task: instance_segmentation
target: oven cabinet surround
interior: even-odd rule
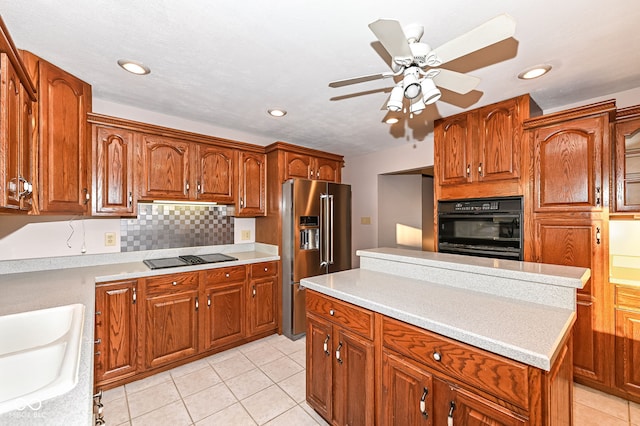
[[[301,280],[307,291],[307,402],[331,424],[378,424],[382,425],[445,424],[451,418],[455,424],[552,425],[572,423],[572,329],[575,319],[576,289],[582,287],[589,278],[589,269],[397,249],[382,248],[358,251],[361,268]]]
[[[612,211],[619,213],[640,213],[640,104],[632,107],[616,110],[615,127],[613,146],[614,154],[614,170]]]
[[[523,188],[527,181],[524,160],[527,153],[522,133],[522,122],[526,119],[540,114],[540,109],[528,95],[523,95],[474,110],[435,121],[434,138],[434,187],[436,200],[521,195]]]
[[[602,390],[613,387],[613,348],[612,289],[607,283],[609,270],[608,241],[609,204],[610,196],[609,180],[611,166],[610,125],[615,115],[615,101],[607,101],[526,120],[523,126],[530,140],[533,201],[525,213],[532,222],[529,241],[531,249],[525,259],[544,263],[583,267],[591,269],[591,278],[577,293],[577,317],[574,329],[574,374],[576,381]]]
[[[137,216],[137,201],[151,201],[155,200],[211,202],[236,206],[236,217],[253,217],[266,214],[266,157],[263,147],[235,141],[162,127],[94,113],[90,113],[87,120],[91,124],[93,185],[92,214],[98,216]]]
[[[87,116],[92,107],[92,90],[90,85],[41,58],[27,51],[22,51],[22,56],[31,78],[37,88],[38,98],[36,105],[37,110],[38,146],[37,144],[38,164],[37,207],[37,213],[56,214],[60,213],[79,214],[89,214],[91,193],[90,161],[91,155],[89,127],[87,123]]]
[[[256,263],[215,267],[203,265],[198,270],[172,273],[166,270],[154,275],[122,280],[100,282],[96,285],[95,360],[95,389],[108,389],[247,342],[274,333],[278,326],[275,300],[278,271],[278,261],[266,261]],[[194,267],[174,268],[182,271]]]

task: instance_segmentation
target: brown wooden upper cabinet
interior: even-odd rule
[[[239,151],[238,156],[238,197],[235,212],[235,217],[245,217],[266,216],[266,178],[267,174],[266,159],[266,155],[262,153],[245,151]]]
[[[615,102],[605,102],[576,109],[573,118],[565,112],[547,115],[538,119],[528,120],[524,127],[532,130],[533,162],[533,180],[534,212],[602,211],[604,204],[608,205],[609,147],[609,126],[610,116],[615,110]]]
[[[11,212],[20,211],[30,211],[32,207],[32,199],[34,168],[33,156],[36,139],[33,103],[10,60],[8,54],[0,53],[0,103],[3,107],[1,111],[0,122],[0,183],[0,209],[6,209]]]
[[[524,95],[436,121],[434,135],[434,170],[436,181],[436,192],[439,198],[464,198],[485,196],[512,195],[522,194],[523,147],[522,128],[523,120],[539,113],[539,109],[528,95]]]
[[[234,201],[234,172],[237,161],[237,152],[231,148],[227,148],[210,145],[197,144],[195,151],[194,171],[195,191],[194,198],[199,201],[219,202],[225,204],[232,204]]]
[[[38,164],[39,175],[38,180],[38,211],[42,213],[62,213],[87,214],[90,197],[90,140],[87,115],[91,108],[91,86],[52,64],[28,52],[23,51],[23,59],[32,79],[36,84],[38,96],[38,121],[39,125]]]
[[[163,199],[168,200],[190,200],[190,186],[196,184],[190,180],[190,152],[193,147],[190,143],[171,138],[142,134],[138,150],[140,158],[139,178],[140,199],[149,200]]]
[[[124,216],[135,215],[136,210],[134,205],[133,186],[133,172],[134,132],[126,129],[92,124],[93,152],[93,170],[92,174],[94,181],[93,186],[94,190],[93,201],[93,215],[120,215]]]
[[[298,178],[320,180],[334,182],[340,182],[340,177],[342,164],[338,160],[320,157],[316,157],[311,155],[288,151],[285,151],[285,180],[292,178]]]
[[[640,105],[618,110],[616,114],[614,150],[614,200],[613,207],[616,212],[640,212]]]

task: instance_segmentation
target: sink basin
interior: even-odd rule
[[[77,385],[83,322],[85,307],[81,303],[8,315],[0,317],[0,413],[23,408],[29,406],[36,411],[42,401],[66,393]]]

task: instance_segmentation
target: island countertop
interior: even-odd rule
[[[581,287],[589,276],[588,269],[553,267],[536,283],[534,267],[525,265],[519,277],[517,264],[526,262],[502,261],[508,270],[506,279],[503,267],[497,274],[485,265],[486,260],[453,255],[386,249],[357,252],[361,257],[361,268],[305,279],[300,282],[305,287],[385,315],[529,365],[549,371],[561,343],[575,322],[575,289]],[[468,280],[470,273],[479,282],[492,281],[478,287],[481,291],[473,290],[473,282],[454,286],[455,268],[461,263],[467,263],[459,274],[460,280]],[[546,297],[551,298],[557,290],[573,295],[573,301],[559,307],[556,303],[547,304]],[[523,298],[506,291],[508,298],[501,294],[500,286],[511,285],[522,290]],[[527,287],[540,285],[542,297],[538,300]],[[381,260],[380,264],[364,261],[364,258]],[[403,268],[410,271],[404,275],[400,272]],[[544,287],[554,287],[549,291]]]

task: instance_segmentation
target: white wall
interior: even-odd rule
[[[343,171],[343,182],[352,185],[352,247],[353,253],[352,264],[354,268],[359,266],[359,259],[355,254],[355,250],[378,247],[378,174],[417,169],[433,165],[433,136],[431,133],[425,141],[415,142],[399,142],[398,145],[385,150],[361,156],[344,157],[346,165]],[[370,218],[370,224],[361,224],[363,218]]]
[[[409,175],[378,175],[378,197],[379,201],[378,210],[378,239],[380,247],[395,247],[422,250],[422,175],[417,174]]]

